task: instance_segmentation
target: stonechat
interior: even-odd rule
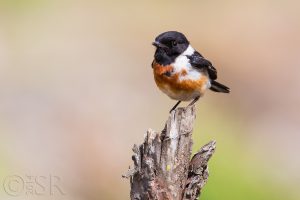
[[[171,98],[178,101],[170,111],[171,112],[179,105],[181,101],[191,101],[190,105],[192,105],[209,89],[215,92],[229,93],[230,89],[226,86],[216,81],[217,77],[217,71],[210,61],[206,59],[190,45],[190,43],[187,39],[184,34],[174,31],[169,31],[161,34],[156,37],[154,42],[152,43],[156,48],[152,65],[155,82],[160,90]]]

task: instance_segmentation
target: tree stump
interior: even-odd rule
[[[185,108],[179,108],[171,112],[169,117],[162,132],[156,132],[150,129],[145,136],[143,144],[138,146],[134,145],[133,150],[134,154],[132,158],[134,162],[134,168],[129,170],[123,177],[130,178],[131,189],[130,196],[132,200],[193,200],[198,198],[208,178],[208,169],[207,165],[209,160],[214,152],[216,147],[215,141],[212,141],[205,145],[190,159],[193,144],[192,137],[193,124],[196,116],[195,106],[189,106]]]

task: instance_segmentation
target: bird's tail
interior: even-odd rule
[[[215,92],[229,93],[230,92],[230,88],[222,84],[217,82],[217,81],[212,80],[211,83],[211,85],[210,90],[211,90]]]

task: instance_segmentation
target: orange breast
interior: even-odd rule
[[[189,92],[192,96],[197,91],[201,96],[207,88],[208,79],[207,76],[200,76],[199,80],[180,79],[180,77],[184,77],[189,73],[185,70],[180,71],[182,72],[172,74],[173,68],[171,65],[163,66],[159,64],[154,61],[152,65],[154,74],[155,81],[157,85],[162,91],[166,93],[170,96],[169,94],[171,94],[171,96],[182,95],[182,93],[184,93],[188,96]],[[168,72],[170,72],[171,76],[168,76],[164,74]]]

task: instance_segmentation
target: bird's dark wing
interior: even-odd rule
[[[192,66],[197,69],[207,69],[210,79],[215,80],[217,79],[217,70],[213,67],[212,63],[204,58],[201,54],[196,51],[190,56],[187,57],[189,58]]]

